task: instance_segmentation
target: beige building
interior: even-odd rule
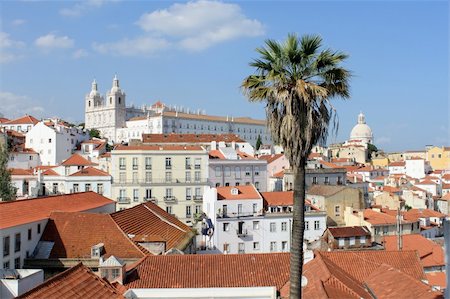
[[[394,210],[401,209],[405,206],[405,202],[399,195],[388,193],[390,192],[383,192],[374,197],[374,201],[375,205],[378,205],[383,207],[384,208],[388,208]]]
[[[150,200],[188,225],[193,224],[194,215],[201,213],[203,190],[208,183],[208,152],[201,146],[180,146],[168,145],[164,146],[150,145],[142,145],[140,146],[119,146],[111,152],[111,173],[113,177],[113,186],[112,191],[113,199],[117,201],[117,210],[122,210]]]
[[[327,221],[327,226],[341,226],[345,225],[344,214],[346,207],[350,207],[356,209],[363,209],[364,207],[363,195],[361,190],[342,186],[320,185],[312,185],[307,191],[306,197],[310,202],[321,210],[326,212],[328,216]]]

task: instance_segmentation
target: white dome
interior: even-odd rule
[[[366,143],[372,143],[373,139],[373,134],[371,128],[367,125],[365,121],[365,117],[363,113],[358,114],[358,124],[354,126],[351,132],[350,136],[350,140],[354,141],[359,140]]]

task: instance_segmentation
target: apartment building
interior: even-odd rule
[[[128,146],[120,145],[111,152],[111,173],[113,177],[112,198],[117,201],[117,210],[122,210],[147,201],[152,201],[169,213],[173,214],[186,224],[192,224],[194,215],[201,212],[203,189],[208,183],[208,152],[201,146],[185,146],[167,145],[163,146],[153,145],[146,145]]]

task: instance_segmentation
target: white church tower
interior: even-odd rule
[[[111,90],[106,94],[106,98],[103,98],[98,91],[97,82],[94,80],[91,87],[91,92],[85,97],[85,127],[88,129],[98,129],[101,133],[102,137],[106,137],[111,141],[117,141],[117,129],[120,128],[125,127],[126,115],[126,94],[119,88],[119,81],[116,74],[113,80],[113,84]]]

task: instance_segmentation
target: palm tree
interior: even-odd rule
[[[249,64],[256,69],[255,74],[246,77],[242,84],[243,92],[251,102],[265,102],[268,126],[271,132],[273,142],[282,146],[292,168],[294,176],[294,198],[290,264],[290,298],[301,298],[301,279],[303,259],[305,184],[305,170],[307,159],[314,145],[325,143],[330,122],[337,132],[337,120],[335,110],[330,101],[334,97],[349,98],[349,80],[351,73],[340,65],[348,56],[344,53],[327,49],[322,50],[322,40],[320,36],[308,35],[299,38],[294,34],[290,34],[284,42],[279,42],[272,40],[266,40],[265,46],[255,50],[260,54],[260,58],[254,60]]]

